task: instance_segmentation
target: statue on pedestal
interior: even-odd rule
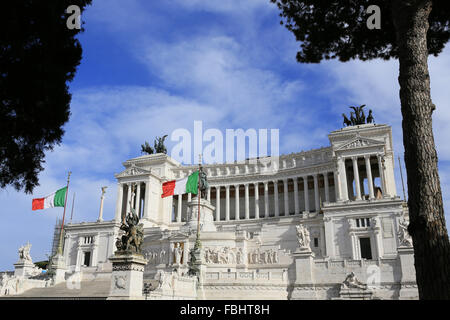
[[[25,245],[20,247],[18,252],[19,254],[19,261],[23,262],[27,262],[32,263],[32,259],[30,253],[31,245],[29,242]]]
[[[182,254],[183,254],[182,249],[179,243],[176,243],[173,250],[175,258],[175,264],[181,264]]]
[[[400,246],[412,247],[413,246],[412,239],[408,231],[408,223],[405,219],[401,219],[399,222],[399,227],[398,236],[400,244]]]
[[[306,249],[310,250],[310,234],[307,228],[302,224],[296,226],[297,238],[300,248],[304,250]]]
[[[116,244],[118,251],[132,251],[130,252],[141,254],[142,250],[143,236],[143,224],[139,222],[139,218],[136,213],[132,207],[131,214],[129,213],[124,220],[120,228],[122,230],[126,232],[122,237],[117,239]]]
[[[209,185],[207,179],[207,174],[204,172],[202,167],[200,167],[199,174],[199,182],[200,186],[201,198],[206,199],[206,193],[209,187]]]

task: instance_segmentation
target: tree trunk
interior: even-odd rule
[[[432,8],[432,0],[394,0],[392,8],[393,20],[396,30],[400,71],[399,76],[401,109],[403,118],[402,125],[408,188],[408,200],[410,223],[408,230],[413,239],[416,276],[420,299],[450,299],[450,245],[445,220],[440,182],[437,165],[437,153],[435,147],[432,126],[432,113],[435,108],[430,96],[430,80],[427,61],[428,57],[427,42],[426,36],[429,27],[428,18]]]

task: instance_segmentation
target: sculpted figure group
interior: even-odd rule
[[[399,227],[398,236],[400,245],[403,246],[411,247],[413,246],[412,239],[408,231],[408,223],[404,218],[399,221]]]
[[[307,228],[302,224],[296,226],[297,239],[300,247],[302,249],[310,249],[310,234]]]
[[[19,255],[19,260],[32,263],[32,259],[30,253],[31,245],[32,244],[28,243],[25,245],[20,247],[18,251]]]
[[[249,252],[245,255],[242,248],[237,248],[224,247],[220,248],[205,248],[204,253],[205,262],[213,264],[245,264],[247,259],[249,264],[273,264],[279,262],[278,253],[275,249],[270,249],[262,251],[258,248],[253,250]]]
[[[249,264],[260,264],[262,263],[267,264],[271,264],[278,263],[278,252],[272,249],[266,250],[262,252],[261,253],[259,249],[255,249],[248,255],[249,257]]]
[[[164,249],[160,250],[152,251],[148,250],[144,252],[144,257],[148,260],[148,264],[161,264],[166,263],[166,251]]]
[[[205,262],[212,264],[245,264],[244,257],[242,248],[237,248],[223,247],[221,248],[205,248],[204,253]]]
[[[367,117],[365,116],[363,108],[366,106],[362,105],[358,107],[350,106],[349,108],[353,109],[354,111],[350,113],[350,119],[343,113],[342,115],[344,119],[343,120],[343,125],[350,126],[359,125],[367,123],[372,123],[374,122],[374,118],[372,114],[372,110],[369,110],[369,113]]]
[[[367,289],[367,285],[358,280],[354,272],[351,272],[346,278],[342,284],[341,283],[341,288],[344,289],[349,289],[354,288],[366,290]]]

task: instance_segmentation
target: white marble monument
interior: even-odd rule
[[[332,132],[328,135],[330,146],[283,155],[276,159],[277,166],[270,166],[262,161],[249,161],[203,165],[210,186],[201,205],[201,251],[202,267],[197,290],[191,289],[195,280],[187,275],[190,249],[195,245],[198,204],[196,196],[189,194],[161,198],[162,184],[167,181],[186,177],[198,169],[196,165],[184,166],[165,154],[143,155],[123,162],[124,170],[116,175],[117,191],[115,212],[105,212],[102,219],[93,216],[93,221],[66,225],[64,251],[67,273],[79,271],[83,279],[95,279],[99,275],[112,280],[111,294],[117,297],[139,296],[137,282],[148,283],[161,281],[161,286],[147,295],[149,299],[187,299],[196,298],[217,299],[418,299],[412,243],[407,232],[407,207],[397,194],[394,175],[394,151],[390,126],[381,124],[366,124],[346,127]],[[119,270],[107,262],[116,250],[115,243],[123,217],[133,207],[144,225],[143,253],[147,260],[129,261],[140,270]],[[353,273],[359,283],[370,284],[370,292],[361,288],[342,287],[348,276]],[[138,275],[130,282],[128,276],[134,272],[141,272],[142,278]],[[364,291],[354,295],[354,290]]]

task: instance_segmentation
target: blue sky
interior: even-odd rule
[[[398,95],[398,62],[376,60],[368,62],[353,61],[348,63],[333,61],[320,64],[297,64],[295,57],[298,46],[292,34],[279,24],[278,9],[268,0],[175,0],[169,1],[119,0],[95,0],[83,15],[85,31],[79,38],[83,47],[83,59],[70,89],[72,94],[71,115],[62,144],[46,155],[45,171],[40,174],[40,185],[31,196],[8,188],[0,190],[1,209],[0,240],[0,270],[13,270],[18,248],[29,240],[32,245],[31,254],[34,261],[44,260],[49,252],[56,218],[62,216],[62,208],[31,212],[31,198],[44,196],[65,185],[68,170],[72,170],[68,214],[70,218],[73,191],[76,193],[73,221],[93,221],[97,219],[102,186],[108,186],[105,202],[104,219],[113,219],[117,188],[114,174],[123,170],[122,161],[140,155],[140,145],[146,140],[152,142],[154,137],[169,133],[178,128],[193,129],[194,120],[202,120],[204,129],[216,128],[225,133],[226,128],[275,128],[280,129],[280,153],[290,153],[329,145],[327,133],[342,126],[342,113],[348,111],[348,106],[365,104],[373,110],[376,122],[392,125],[396,155],[403,155],[400,105]],[[438,58],[429,57],[432,96],[437,108],[434,114],[434,129],[445,208],[449,211],[450,169],[450,144],[446,141],[450,134],[450,93],[448,89],[450,64],[450,49],[447,48]],[[402,195],[400,177],[397,165],[396,173],[398,195]],[[168,151],[175,142],[167,141]]]

